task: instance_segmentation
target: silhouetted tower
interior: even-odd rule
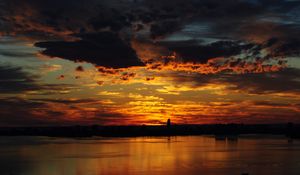
[[[170,127],[171,125],[171,120],[169,118],[167,121],[167,127]]]

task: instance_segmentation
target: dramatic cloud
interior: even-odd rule
[[[206,0],[202,1],[192,0],[185,1],[176,0],[171,3],[169,1],[129,0],[114,2],[106,0],[102,1],[92,0],[88,1],[78,0],[58,2],[47,0],[42,2],[38,0],[28,0],[20,2],[13,0],[5,0],[2,4],[3,11],[0,15],[2,26],[1,30],[4,35],[11,34],[20,35],[38,39],[60,39],[60,41],[39,42],[35,45],[47,49],[41,53],[49,56],[89,62],[99,66],[119,68],[142,65],[129,43],[133,40],[145,40],[149,43],[165,47],[171,51],[175,51],[185,62],[197,62],[204,63],[209,59],[217,57],[228,57],[251,51],[254,47],[258,51],[262,44],[273,38],[278,38],[278,44],[268,47],[268,52],[275,57],[282,56],[284,57],[298,55],[298,42],[299,24],[292,21],[292,17],[297,16],[297,10],[300,6],[300,1],[274,1],[264,0],[260,1],[244,0],[230,0],[225,3],[215,0]],[[153,40],[165,41],[171,34],[179,34],[174,38],[178,41],[183,41],[185,37],[195,38],[196,43],[206,39],[218,41],[204,44],[182,45],[166,45],[161,42],[154,43]],[[291,34],[295,39],[291,40]]]
[[[23,71],[22,68],[19,68],[7,66],[0,66],[0,94],[10,93],[18,93],[30,90],[35,90],[39,88],[40,87],[36,84],[35,80],[37,77],[33,75],[30,75],[30,74]]]
[[[44,95],[55,94],[59,94],[64,93],[71,90],[76,89],[76,85],[66,84],[50,84],[44,83],[40,81],[40,76],[35,75],[31,73],[25,72],[22,68],[9,66],[0,65],[0,94],[16,94],[24,93]]]
[[[28,101],[23,99],[15,98],[8,98],[4,99],[0,99],[0,114],[1,116],[0,121],[0,125],[3,126],[30,126],[34,125],[39,126],[50,122],[44,119],[46,118],[40,118],[32,115],[31,112],[35,110],[41,109],[41,107],[45,105],[45,104],[38,102]],[[61,112],[48,111],[52,113],[52,115],[57,115],[61,113]]]
[[[133,66],[139,66],[143,65],[137,57],[134,50],[127,44],[123,41],[116,35],[112,33],[106,32],[100,32],[102,33],[91,34],[87,34],[83,35],[81,40],[77,41],[72,41],[68,42],[62,41],[57,41],[41,42],[34,44],[38,47],[45,48],[47,49],[41,52],[44,54],[53,57],[58,57],[75,61],[85,61],[100,66],[116,68],[121,68]]]
[[[177,85],[183,85],[181,86],[187,85],[195,89],[200,87],[204,87],[210,84],[221,85],[227,85],[227,90],[244,92],[252,94],[293,94],[297,99],[297,94],[300,95],[300,80],[299,82],[300,70],[296,69],[289,68],[278,72],[266,73],[258,73],[242,74],[238,75],[234,74],[219,74],[201,75],[197,74],[185,75],[173,75],[173,81],[175,81]]]
[[[237,85],[231,89],[233,89],[242,91],[244,90],[250,93],[260,94],[265,93],[284,93],[299,94],[300,92],[300,80],[299,82],[300,70],[298,69],[286,69],[279,72],[275,72],[267,74],[247,74],[239,76],[232,76],[226,77],[225,75],[225,79],[224,82],[231,83],[235,85]]]
[[[0,126],[29,126],[70,125],[84,124],[87,125],[99,124],[104,125],[119,125],[121,120],[123,124],[135,122],[134,117],[127,115],[127,116],[118,112],[114,107],[107,107],[105,101],[90,99],[73,100],[67,99],[58,100],[44,99],[33,99],[31,100],[19,98],[0,98]],[[91,106],[100,106],[102,107],[99,109]]]
[[[252,44],[246,44],[230,41],[218,41],[220,42],[215,42],[208,45],[190,45],[186,44],[179,46],[171,46],[170,49],[171,50],[177,53],[182,58],[184,62],[190,62],[205,63],[210,59],[220,57],[230,57],[235,56],[242,53],[242,51],[247,51],[254,48],[256,46]]]
[[[249,122],[286,121],[298,121],[299,111],[300,86],[299,82],[300,56],[300,1],[292,0],[158,0],[64,0],[60,1],[50,0],[0,0],[0,115],[4,117],[0,121],[3,125],[14,124],[35,125],[60,124],[131,124],[160,124],[172,115],[177,123]],[[14,106],[19,107],[12,113]]]

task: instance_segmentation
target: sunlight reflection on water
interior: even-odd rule
[[[217,175],[226,174],[239,175],[245,172],[255,175],[262,175],[266,174],[279,175],[283,174],[296,175],[300,174],[300,142],[296,141],[289,143],[284,137],[264,136],[246,136],[240,137],[238,141],[216,141],[214,137],[204,136],[184,137],[149,137],[127,138],[98,138],[76,139],[37,137],[1,137],[0,144],[0,175],[9,175],[98,175],[106,174],[110,175],[119,174],[166,174],[170,175],[185,174],[194,174]]]

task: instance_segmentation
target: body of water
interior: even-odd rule
[[[289,142],[286,138],[278,136],[242,136],[236,141],[223,140],[217,141],[214,137],[206,136],[185,136],[181,137],[149,137],[127,138],[97,138],[77,139],[38,137],[0,137],[0,175],[103,175],[145,175],[149,174],[154,175],[197,175],[201,174],[206,175],[240,175],[243,173],[249,173],[249,175],[300,175],[300,141]]]

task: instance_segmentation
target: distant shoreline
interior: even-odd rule
[[[4,127],[0,128],[0,136],[39,136],[62,137],[90,137],[94,136],[111,137],[127,137],[150,136],[182,136],[205,135],[214,135],[218,138],[222,139],[227,137],[234,139],[239,135],[252,134],[259,134],[284,135],[290,138],[300,138],[300,124],[287,123],[289,124],[224,124],[202,125],[188,125],[156,126],[148,126],[144,125],[138,126],[101,126],[97,125],[87,126],[71,126],[39,127]]]

